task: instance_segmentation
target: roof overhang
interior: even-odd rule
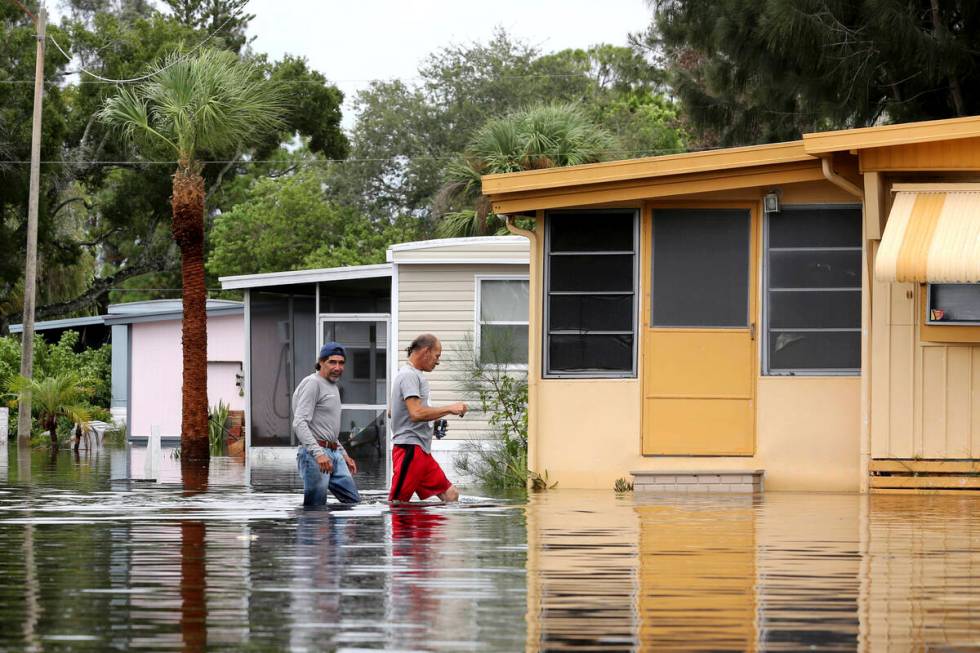
[[[896,194],[875,260],[875,277],[882,282],[946,283],[980,283],[980,184],[893,184]]]
[[[436,239],[396,244],[389,247],[387,251],[387,261],[397,265],[443,264],[464,265],[527,265],[529,261],[529,242],[524,236],[508,235],[506,236],[490,236]],[[452,256],[452,250],[465,250],[458,256]],[[474,256],[474,250],[478,251],[484,247],[487,251]],[[432,252],[433,256],[427,257],[426,252]]]
[[[78,328],[86,326],[99,325],[104,324],[104,316],[93,316],[89,317],[72,318],[35,322],[34,330],[39,331]],[[12,324],[9,328],[10,333],[23,333],[23,324]]]
[[[150,313],[109,315],[102,316],[106,325],[115,325],[178,320],[183,320],[183,312],[181,310]],[[236,306],[224,305],[206,308],[206,314],[208,318],[224,316],[244,315],[244,305],[238,302]]]
[[[223,289],[227,290],[290,285],[324,282],[390,277],[392,276],[392,265],[388,263],[371,265],[350,266],[322,269],[290,271],[260,274],[219,277]]]
[[[847,151],[950,140],[980,137],[980,116],[897,124],[845,130],[812,133],[803,135],[804,151],[810,155],[819,156],[841,151]]]

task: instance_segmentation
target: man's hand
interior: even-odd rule
[[[316,461],[322,473],[332,473],[333,469],[333,465],[328,455],[321,454],[316,457]]]
[[[460,417],[464,416],[468,409],[467,405],[463,402],[458,402],[453,404],[448,407],[450,414],[456,415]]]
[[[352,475],[357,473],[357,465],[354,459],[345,453],[344,455],[344,459]]]

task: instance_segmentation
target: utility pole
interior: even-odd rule
[[[33,377],[33,350],[36,284],[37,244],[40,160],[41,118],[43,94],[44,62],[46,23],[46,11],[42,2],[35,20],[37,35],[37,42],[30,171],[27,235],[23,312],[22,350],[20,374],[28,379]],[[31,407],[31,399],[29,395],[22,398],[19,403],[18,422],[18,445],[28,445],[32,430]]]

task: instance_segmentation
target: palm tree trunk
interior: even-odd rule
[[[183,367],[181,445],[181,457],[185,460],[209,460],[207,377],[206,289],[204,267],[204,181],[200,174],[185,162],[181,162],[173,178],[172,207],[173,211],[172,230],[174,239],[180,250],[183,288],[183,314],[182,333]]]
[[[57,417],[52,417],[48,419],[47,425],[49,430],[49,434],[51,441],[51,445],[53,449],[57,449],[59,445],[58,446],[57,431],[56,433],[57,425]]]

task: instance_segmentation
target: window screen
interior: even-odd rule
[[[545,340],[546,373],[551,376],[581,376],[600,377],[633,376],[635,372],[636,254],[637,230],[636,211],[598,210],[548,213],[546,239],[546,261]]]
[[[654,213],[653,228],[652,325],[660,327],[748,327],[748,305],[750,222],[749,212],[744,210],[699,210],[659,210]]]
[[[927,319],[928,323],[938,324],[951,323],[970,324],[980,322],[980,284],[931,284],[929,288],[928,304],[929,308]]]
[[[526,279],[488,279],[478,278],[479,290],[479,302],[477,327],[480,361],[485,364],[510,365],[526,365],[528,354],[528,326],[529,284]]]
[[[859,207],[799,207],[784,206],[782,212],[767,214],[766,225],[765,296],[766,369],[769,374],[804,374],[857,373],[860,369],[861,281],[861,211]]]

